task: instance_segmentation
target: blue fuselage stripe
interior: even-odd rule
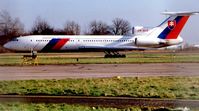
[[[41,50],[43,51],[47,51],[52,50],[53,47],[57,44],[60,39],[56,39],[58,38],[50,40],[50,42]]]

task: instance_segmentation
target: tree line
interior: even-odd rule
[[[0,43],[1,45],[5,43],[11,39],[17,37],[17,36],[30,35],[81,35],[79,34],[88,35],[126,35],[130,34],[131,26],[129,22],[128,21],[121,18],[116,18],[112,20],[112,24],[110,25],[102,21],[97,21],[95,20],[90,22],[88,28],[88,30],[83,33],[81,33],[81,28],[79,24],[74,21],[66,21],[66,22],[63,29],[56,29],[52,26],[44,19],[40,18],[42,17],[37,17],[30,31],[27,32],[25,31],[23,23],[21,22],[19,18],[13,18],[7,11],[3,10],[4,11],[0,11]]]

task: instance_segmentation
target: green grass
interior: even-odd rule
[[[40,65],[60,64],[109,64],[120,63],[118,64],[127,63],[183,63],[192,62],[199,63],[199,54],[197,53],[173,53],[169,52],[165,53],[159,52],[152,53],[148,52],[130,52],[128,53],[127,54],[127,58],[103,58],[103,53],[39,53],[38,56],[38,60]],[[10,53],[6,54],[1,54],[0,57],[0,65],[20,65],[22,62],[22,56],[25,54],[21,53],[14,53],[8,54]],[[80,60],[78,61],[77,62],[77,57]]]
[[[54,95],[77,96],[125,96],[129,97],[150,98],[174,98],[195,99],[199,99],[199,77],[134,77],[130,78],[108,78],[86,79],[76,79],[54,80],[32,80],[4,81],[0,81],[0,94],[7,94],[28,95]]]
[[[142,107],[144,108],[138,107],[133,107],[121,109],[113,108],[94,107],[85,106],[75,105],[59,104],[51,104],[37,103],[39,104],[31,103],[30,104],[24,103],[0,103],[0,111],[161,111],[173,111],[172,109],[168,108],[152,108]]]

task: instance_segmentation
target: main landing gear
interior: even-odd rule
[[[126,58],[126,55],[124,54],[120,54],[119,52],[115,51],[104,51],[105,55],[104,58]]]

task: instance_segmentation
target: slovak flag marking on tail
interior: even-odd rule
[[[176,27],[176,21],[174,20],[169,20],[168,23],[168,27],[171,31],[172,30]]]

